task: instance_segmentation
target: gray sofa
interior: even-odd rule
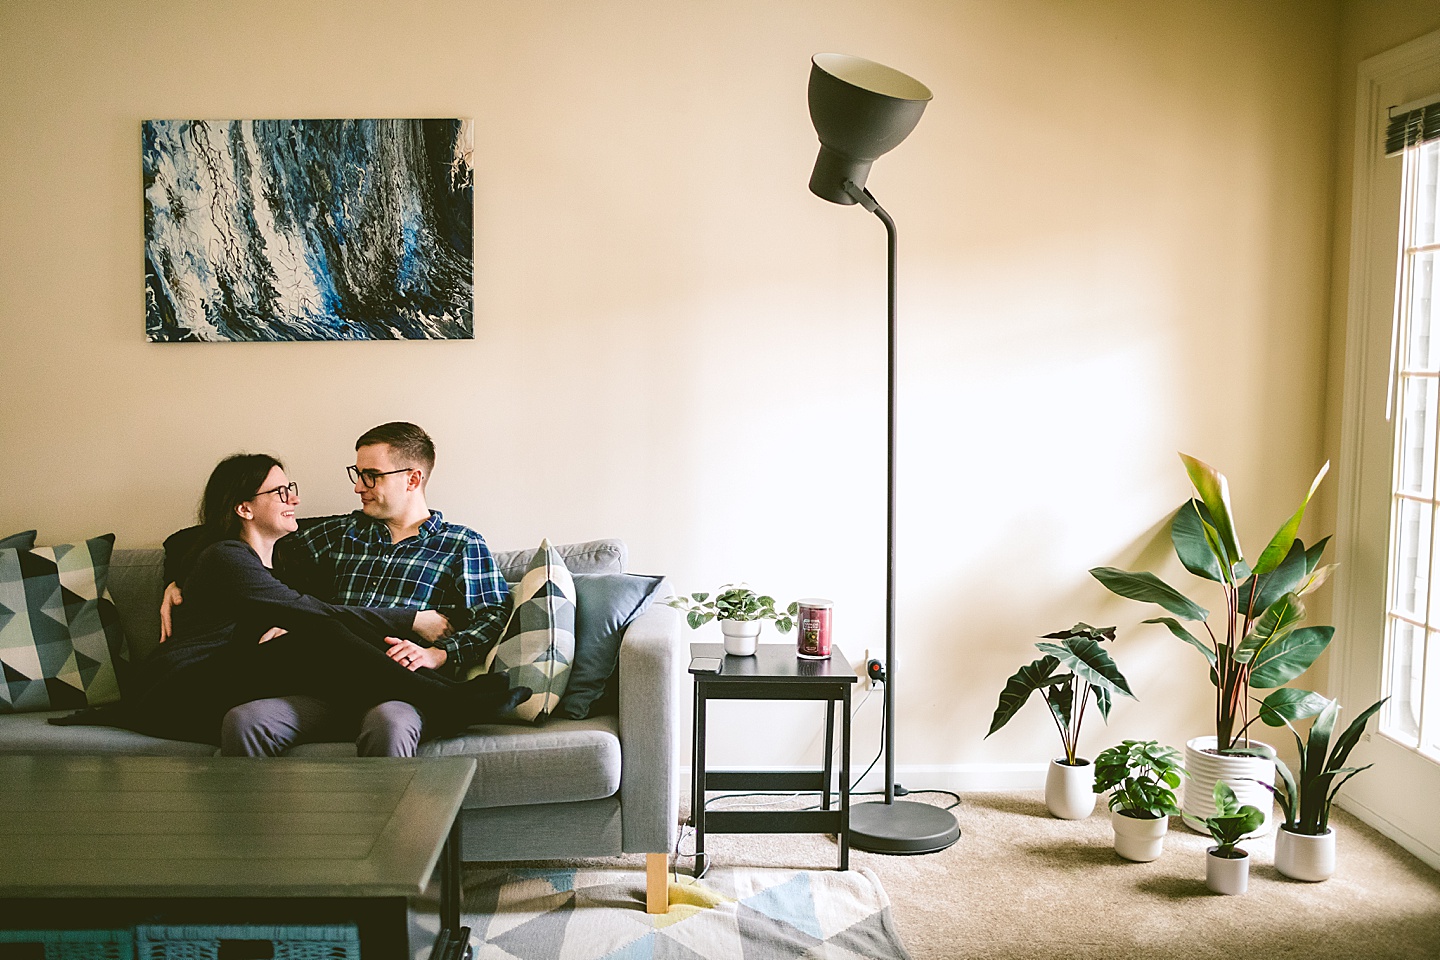
[[[646,853],[652,899],[656,882],[664,883],[664,859],[674,842],[678,809],[678,784],[676,767],[678,658],[683,650],[680,613],[658,602],[671,592],[662,581],[649,608],[627,626],[620,649],[618,713],[580,720],[552,719],[536,727],[498,724],[473,726],[460,736],[422,742],[420,756],[472,756],[479,766],[463,808],[464,859],[474,862]],[[62,752],[155,755],[211,755],[215,749],[206,745],[160,739],[113,727],[53,726],[45,721],[59,713],[0,714],[0,754]],[[158,644],[160,600],[163,588],[163,550],[117,550],[112,560],[109,591],[117,606],[132,660],[144,659]],[[624,572],[627,554],[622,540],[601,540],[558,547],[572,573]],[[298,746],[290,752],[298,756],[354,756],[352,744],[318,743]],[[508,580],[517,581],[534,551],[498,553],[496,558]]]

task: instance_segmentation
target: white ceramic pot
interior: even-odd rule
[[[1241,857],[1235,858],[1220,857],[1215,855],[1216,846],[1207,849],[1206,864],[1206,886],[1214,892],[1225,895],[1241,895],[1247,891],[1250,859],[1248,853]]]
[[[1060,819],[1075,820],[1087,818],[1094,809],[1096,797],[1093,790],[1094,782],[1094,766],[1087,760],[1077,760],[1076,766],[1071,766],[1058,759],[1052,761],[1047,774],[1045,794],[1047,808],[1052,815]]]
[[[1169,821],[1169,817],[1147,818],[1132,817],[1116,810],[1111,810],[1111,819],[1114,835],[1114,848],[1121,857],[1136,862],[1147,862],[1155,860],[1161,855]]]
[[[1282,826],[1277,833],[1274,860],[1277,870],[1283,875],[1293,879],[1311,882],[1324,881],[1334,874],[1336,862],[1335,830],[1329,828],[1322,836],[1294,833]]]
[[[1251,746],[1267,750],[1267,757],[1227,756],[1205,751],[1214,749],[1217,741],[1214,736],[1196,737],[1186,743],[1185,767],[1189,775],[1185,782],[1182,809],[1185,814],[1200,821],[1215,815],[1213,791],[1216,780],[1225,780],[1234,791],[1240,803],[1255,806],[1265,814],[1265,820],[1249,837],[1265,836],[1272,828],[1273,795],[1261,784],[1273,784],[1275,775],[1274,749],[1257,741],[1250,741]],[[1196,832],[1206,834],[1206,830],[1187,819],[1186,825]]]
[[[724,638],[724,650],[727,655],[738,656],[751,656],[756,653],[762,622],[758,620],[750,621],[720,620],[719,622]]]

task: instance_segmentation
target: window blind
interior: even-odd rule
[[[1409,147],[1440,139],[1440,97],[1436,97],[1392,109],[1386,132],[1385,141],[1386,156],[1396,156]]]

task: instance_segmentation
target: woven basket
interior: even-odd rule
[[[359,930],[353,925],[327,926],[269,926],[230,925],[226,926],[141,926],[135,930],[136,960],[360,960]]]

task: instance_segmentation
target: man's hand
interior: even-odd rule
[[[438,647],[424,647],[404,639],[386,636],[385,642],[391,646],[386,652],[388,656],[412,671],[425,667],[436,670],[447,661],[447,651]]]
[[[414,633],[429,643],[435,643],[447,636],[451,633],[451,626],[447,618],[436,610],[422,610],[416,613],[412,626]]]
[[[183,602],[181,590],[173,581],[165,587],[160,608],[160,643],[166,642],[172,634],[172,609]]]
[[[284,635],[288,632],[286,628],[276,626],[269,629],[259,638],[258,642],[262,644],[276,638]]]

